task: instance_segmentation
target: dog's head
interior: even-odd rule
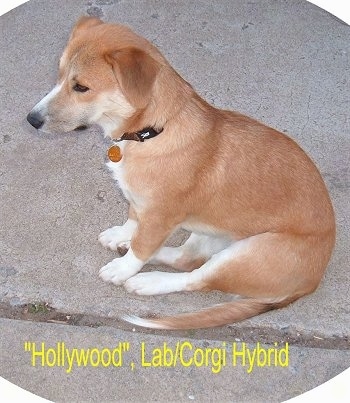
[[[59,75],[57,84],[32,110],[26,117],[30,124],[36,128],[51,133],[67,132],[85,127],[95,123],[101,125],[107,134],[119,127],[125,119],[129,118],[138,111],[145,109],[150,102],[154,85],[159,72],[166,63],[162,56],[149,42],[135,34],[129,28],[119,25],[107,24],[96,18],[88,17],[83,17],[76,24],[59,63]]]

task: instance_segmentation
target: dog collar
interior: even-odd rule
[[[114,145],[109,148],[107,154],[109,159],[113,162],[119,162],[122,158],[120,147],[116,145],[119,142],[125,140],[131,140],[141,142],[143,142],[148,139],[155,137],[163,131],[163,128],[157,130],[151,127],[147,127],[137,132],[133,132],[129,133],[127,132],[123,134],[120,138],[112,140]]]
[[[147,139],[149,139],[155,137],[163,131],[163,127],[159,130],[155,130],[157,129],[151,127],[147,127],[137,132],[128,133],[128,132],[124,133],[121,137],[117,139],[113,139],[113,142],[117,142],[125,140],[132,140],[136,141],[143,142]]]

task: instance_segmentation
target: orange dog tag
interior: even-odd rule
[[[120,149],[117,145],[112,145],[108,150],[108,158],[113,162],[119,162],[122,158],[121,150]]]

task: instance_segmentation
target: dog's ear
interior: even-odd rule
[[[93,27],[98,25],[103,24],[103,21],[98,18],[94,17],[82,16],[77,22],[74,26],[71,33],[70,40],[76,36],[78,34],[80,34],[89,29]]]
[[[114,52],[105,56],[105,60],[112,65],[113,71],[124,95],[131,105],[139,109],[143,109],[148,103],[150,101],[153,85],[160,67],[159,63],[155,61],[152,57],[142,50],[133,47],[129,47]]]

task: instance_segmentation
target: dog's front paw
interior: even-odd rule
[[[116,285],[120,285],[124,283],[128,279],[133,276],[140,271],[143,266],[144,262],[137,258],[130,249],[126,255],[120,258],[116,258],[106,265],[100,269],[99,275],[103,280],[107,282],[111,282]]]
[[[128,268],[129,267],[121,267],[120,263],[117,261],[121,260],[121,258],[117,258],[112,261],[100,269],[99,275],[104,281],[113,283],[116,285],[121,285],[129,278],[133,275]]]
[[[126,240],[123,233],[122,226],[117,226],[110,228],[100,233],[99,237],[99,241],[103,246],[112,250],[117,250],[119,244]]]
[[[125,249],[129,248],[131,239],[134,232],[137,226],[137,222],[129,218],[123,226],[115,226],[104,231],[100,233],[99,238],[99,242],[105,247],[109,248],[113,250],[117,250],[121,245]]]

